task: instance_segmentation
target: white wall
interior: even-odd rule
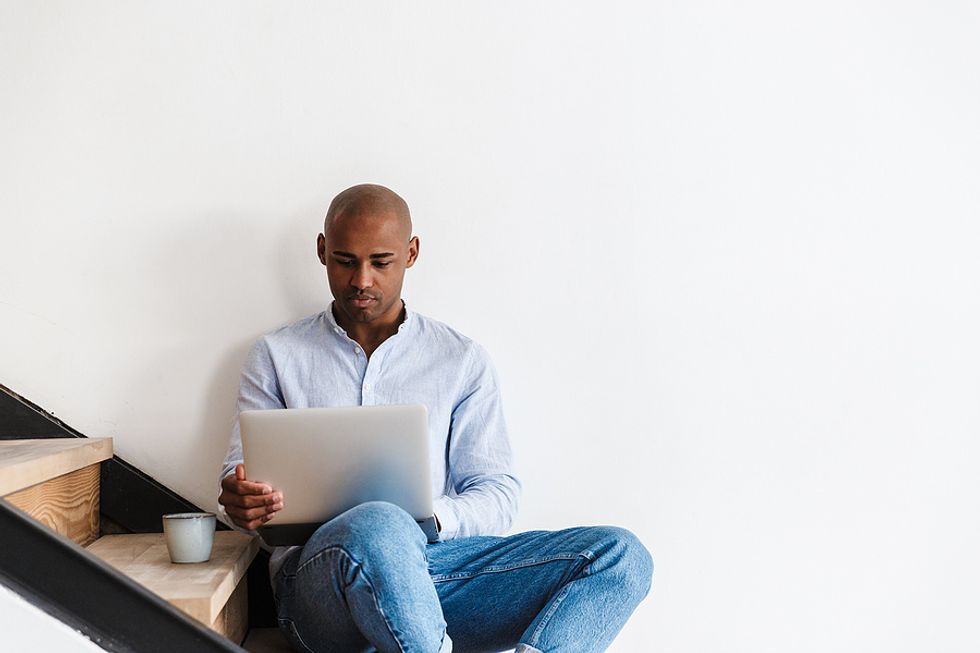
[[[631,527],[649,545],[657,561],[655,588],[612,650],[623,652],[976,651],[980,636],[971,623],[978,611],[980,370],[980,184],[980,46],[976,5],[966,2],[886,2],[424,3],[213,3],[7,2],[0,3],[0,212],[0,381],[90,435],[113,435],[118,453],[198,504],[212,508],[243,355],[257,334],[324,307],[329,292],[314,256],[314,237],[331,196],[352,183],[375,180],[400,191],[413,207],[423,256],[405,285],[411,307],[453,324],[484,343],[498,363],[526,492],[518,529],[605,522]]]
[[[104,649],[94,643],[84,635],[50,616],[0,584],[0,643],[5,651],[29,651],[41,653],[63,653],[67,652],[80,653],[102,653]]]

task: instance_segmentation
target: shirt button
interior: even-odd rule
[[[370,391],[371,387],[370,384],[366,384],[363,386],[363,390],[366,391]]]
[[[354,347],[353,350],[355,354],[360,354],[361,352],[360,348],[356,347]]]

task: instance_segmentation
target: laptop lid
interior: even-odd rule
[[[427,410],[423,404],[403,405],[257,410],[241,411],[240,420],[244,462],[248,479],[267,483],[283,493],[284,507],[267,526],[259,530],[269,544],[301,543],[321,524],[355,506],[368,501],[387,501],[400,506],[420,522],[430,520],[433,512],[428,444]],[[273,541],[276,532],[293,534],[284,537],[290,542]],[[287,529],[291,524],[300,528]]]

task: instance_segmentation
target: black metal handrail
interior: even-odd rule
[[[50,614],[81,632],[103,649],[116,652],[132,653],[242,653],[243,649],[205,627],[81,547],[37,522],[0,499],[0,582]]]

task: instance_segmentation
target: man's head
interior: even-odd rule
[[[395,323],[400,315],[402,305],[400,296],[405,270],[413,265],[419,253],[419,239],[412,236],[412,222],[406,201],[389,189],[379,185],[363,184],[348,188],[335,197],[327,212],[323,232],[317,239],[318,257],[326,269],[331,291],[336,301],[337,317],[343,326],[354,323]]]

